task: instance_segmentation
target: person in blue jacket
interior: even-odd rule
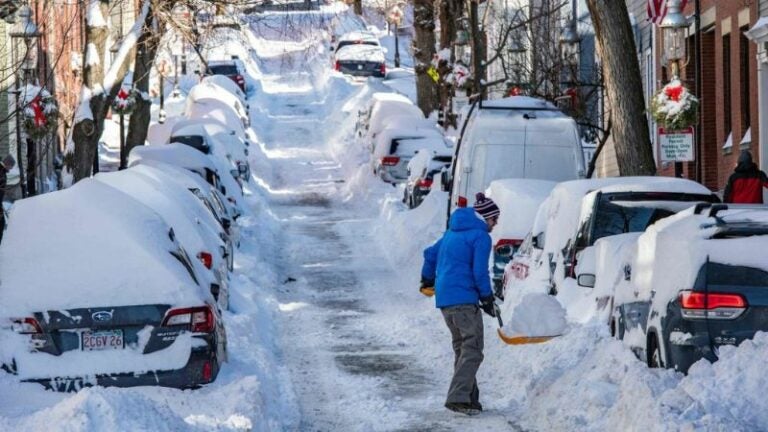
[[[454,372],[445,405],[450,410],[470,415],[478,414],[482,409],[479,399],[479,391],[476,380],[476,374],[483,359],[484,336],[481,309],[491,316],[495,316],[494,303],[489,272],[489,260],[492,242],[489,233],[497,223],[500,213],[499,209],[493,201],[479,193],[474,208],[459,208],[451,215],[448,229],[440,240],[424,251],[424,261],[422,272],[421,289],[434,287],[436,305],[441,311],[452,337],[452,344],[455,355]]]

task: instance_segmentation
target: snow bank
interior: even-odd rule
[[[494,245],[501,239],[515,239],[522,240],[531,229],[540,204],[544,201],[556,184],[555,182],[543,180],[515,179],[505,179],[491,182],[485,195],[494,200],[501,212],[498,224],[491,233]]]
[[[555,297],[544,294],[527,294],[515,308],[512,314],[511,320],[505,326],[505,334],[512,335],[537,336],[551,336],[563,334],[567,326],[566,319],[566,312]]]

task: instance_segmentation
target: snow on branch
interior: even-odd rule
[[[142,3],[141,13],[137,16],[133,26],[123,39],[114,60],[105,74],[103,83],[103,87],[106,92],[110,92],[113,85],[117,83],[118,79],[118,75],[123,64],[135,46],[142,32],[143,26],[149,12],[150,6],[150,0],[144,0]]]
[[[103,27],[108,27],[107,22],[102,14],[100,5],[101,1],[99,0],[90,0],[88,4],[87,13],[86,19],[88,27],[96,28]]]

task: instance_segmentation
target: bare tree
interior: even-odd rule
[[[609,0],[587,0],[595,31],[599,55],[603,63],[607,94],[607,99],[611,114],[612,128],[619,171],[622,176],[635,175],[653,175],[656,171],[645,111],[642,82],[633,34],[626,3]]]
[[[152,67],[156,58],[160,41],[160,36],[158,31],[159,23],[151,8],[145,19],[139,40],[138,40],[134,64],[133,83],[135,88],[143,95],[148,94]],[[128,131],[125,143],[127,155],[133,147],[144,145],[147,137],[151,116],[151,101],[143,97],[137,98],[136,105],[130,117]]]

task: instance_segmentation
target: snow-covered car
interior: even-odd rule
[[[248,161],[248,150],[243,140],[236,135],[235,131],[226,129],[225,125],[212,118],[204,118],[200,119],[188,119],[177,122],[172,129],[169,142],[185,144],[213,157],[217,157],[231,165],[237,172],[236,177],[246,182],[250,180],[250,165]]]
[[[210,223],[205,210],[197,199],[186,190],[177,184],[165,182],[166,179],[158,176],[155,168],[140,165],[121,171],[96,175],[95,179],[124,193],[158,213],[174,231],[180,244],[205,267],[197,276],[210,287],[211,293],[224,310],[228,308],[229,284],[228,248],[226,242],[226,237]]]
[[[391,124],[390,119],[401,124],[405,127],[414,127],[427,128],[434,127],[434,124],[425,119],[423,113],[406,97],[396,93],[374,93],[366,108],[358,112],[358,120],[356,126],[357,136],[361,138],[364,146],[373,147],[373,140],[380,131]]]
[[[0,327],[0,359],[5,370],[23,381],[36,382],[54,390],[69,391],[92,385],[115,386],[158,385],[190,389],[214,381],[226,356],[226,335],[219,310],[207,287],[201,286],[196,264],[179,244],[175,233],[158,214],[125,194],[97,180],[85,179],[70,188],[15,202],[9,228],[0,247],[0,298],[0,320],[7,324]]]
[[[371,161],[374,174],[380,177],[383,181],[391,183],[402,183],[408,178],[407,167],[410,160],[419,150],[427,148],[443,154],[450,150],[449,144],[440,132],[433,128],[425,129],[418,129],[393,127],[382,130],[376,138]]]
[[[408,178],[405,184],[403,201],[412,209],[420,205],[424,198],[430,191],[434,182],[435,176],[439,176],[443,169],[447,168],[450,164],[452,157],[452,151],[448,146],[443,149],[425,148],[418,150],[416,155],[409,161],[407,166]]]
[[[493,245],[493,258],[492,272],[495,294],[503,299],[503,277],[506,266],[522,243],[525,237],[531,230],[539,207],[555,186],[555,182],[544,180],[518,179],[494,180],[485,192],[498,206],[501,213],[497,225],[491,233]]]
[[[334,68],[335,70],[348,75],[357,76],[371,76],[383,78],[386,76],[386,61],[384,53],[381,47],[377,45],[376,46],[363,44],[351,44],[343,47],[337,50],[334,57],[335,61]]]
[[[246,91],[245,72],[242,62],[238,59],[230,59],[228,60],[211,60],[207,61],[207,67],[204,74],[206,76],[219,75],[227,77],[237,84],[240,89],[244,92]]]
[[[616,335],[650,366],[671,368],[685,373],[696,362],[702,359],[716,361],[722,347],[735,346],[754,337],[756,333],[768,331],[768,298],[765,293],[768,282],[768,268],[763,252],[768,244],[768,207],[756,207],[715,204],[691,209],[653,225],[638,238],[635,249],[623,267],[623,275],[615,295]]]
[[[346,46],[353,45],[357,45],[380,46],[380,42],[374,33],[366,31],[353,31],[336,38],[336,43],[331,46],[331,51],[337,51]]]
[[[185,114],[187,118],[203,117],[199,115],[212,110],[215,108],[230,111],[232,115],[236,116],[242,124],[242,127],[248,127],[250,122],[247,110],[244,105],[238,97],[220,86],[210,81],[206,81],[196,85],[191,89],[186,99]]]
[[[203,78],[200,83],[203,84],[211,84],[220,87],[236,96],[247,112],[249,105],[247,96],[241,88],[232,80],[220,75],[212,75]]]

